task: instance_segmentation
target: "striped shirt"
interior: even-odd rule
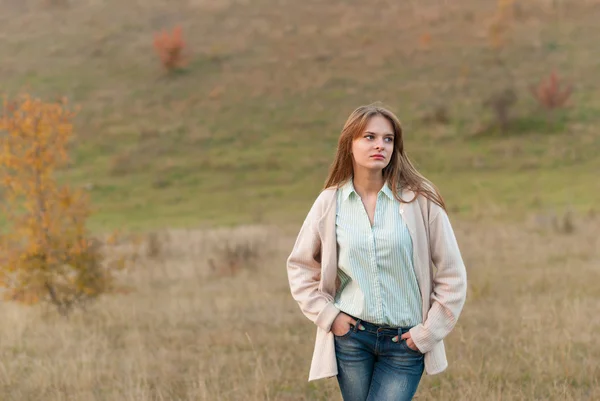
[[[421,296],[413,265],[413,249],[411,235],[399,212],[400,204],[386,182],[378,194],[372,226],[361,199],[354,189],[353,183],[350,179],[337,193],[336,232],[338,248],[338,274],[341,284],[335,296],[335,306],[343,312],[371,323],[396,327],[412,327],[422,322],[422,305]]]

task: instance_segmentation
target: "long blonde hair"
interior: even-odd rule
[[[392,112],[381,106],[372,104],[357,107],[348,118],[339,137],[335,159],[330,168],[324,188],[339,187],[353,176],[353,161],[351,153],[353,140],[363,133],[370,119],[374,116],[379,115],[385,118],[392,124],[394,131],[393,151],[390,162],[382,171],[384,180],[388,182],[398,201],[405,202],[400,196],[399,189],[407,188],[413,191],[416,195],[411,202],[420,194],[445,209],[445,203],[441,195],[433,183],[420,174],[410,161],[404,150],[401,122]]]

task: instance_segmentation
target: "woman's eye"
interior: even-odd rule
[[[391,143],[392,141],[393,143],[393,138],[389,137],[386,137],[385,139],[386,141]]]
[[[374,138],[373,135],[366,135],[365,138],[368,139],[373,139]]]

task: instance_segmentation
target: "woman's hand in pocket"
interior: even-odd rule
[[[339,337],[343,336],[349,332],[357,323],[355,319],[344,313],[340,312],[335,319],[331,326],[331,330],[334,335]]]
[[[415,351],[420,352],[420,351],[412,339],[411,336],[410,332],[405,332],[400,338],[400,340],[404,340],[406,341],[406,345],[411,349]],[[398,336],[397,336],[392,339],[394,342],[398,342]]]

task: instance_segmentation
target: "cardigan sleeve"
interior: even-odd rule
[[[440,207],[436,207],[436,213],[429,223],[429,235],[431,260],[437,269],[432,278],[433,285],[430,308],[424,323],[417,325],[410,330],[412,338],[419,350],[424,353],[428,352],[440,341],[449,334],[454,327],[461,312],[466,299],[467,285],[466,269],[447,213]]]
[[[298,303],[301,310],[306,317],[327,332],[331,330],[331,325],[340,311],[334,304],[334,300],[331,296],[320,291],[319,287],[321,276],[321,240],[318,230],[318,224],[323,212],[321,197],[319,197],[313,205],[301,228],[292,251],[287,260],[287,270],[289,283],[292,296]]]

